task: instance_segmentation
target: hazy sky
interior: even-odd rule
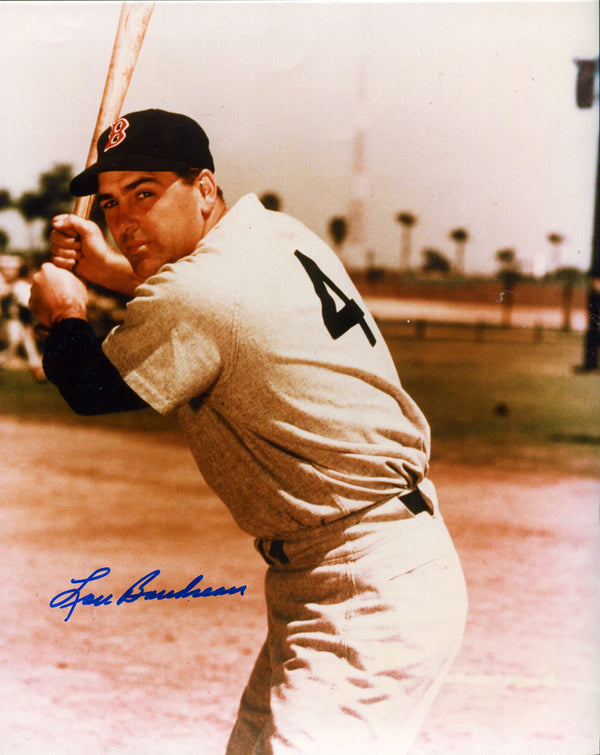
[[[352,145],[359,120],[366,130],[367,244],[381,264],[392,265],[398,260],[400,229],[394,219],[400,209],[416,214],[413,263],[420,264],[423,247],[434,247],[452,256],[451,228],[466,227],[471,237],[466,252],[467,271],[493,272],[497,250],[512,246],[528,271],[536,254],[551,254],[546,234],[554,231],[565,235],[561,263],[589,267],[598,131],[598,106],[580,111],[575,103],[576,59],[598,56],[598,3],[562,2],[379,3],[157,2],[123,111],[157,107],[189,114],[203,124],[211,140],[218,179],[230,204],[247,192],[275,191],[282,197],[284,210],[298,217],[326,239],[329,218],[347,214],[352,182]],[[87,155],[112,48],[120,2],[0,3],[0,186],[17,195],[36,186],[39,174],[61,161],[82,169]],[[366,81],[362,117],[358,91],[361,68]],[[0,215],[0,225],[19,243],[5,213]]]

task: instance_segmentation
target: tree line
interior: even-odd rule
[[[448,237],[454,242],[455,249],[453,262],[439,248],[425,247],[422,251],[422,262],[418,269],[424,273],[453,274],[457,276],[465,276],[465,250],[470,237],[469,231],[463,227],[457,227],[449,231]],[[399,211],[394,218],[401,228],[398,262],[397,269],[402,275],[414,271],[413,256],[412,231],[419,219],[410,211]],[[572,285],[585,279],[585,274],[576,267],[561,266],[561,248],[565,238],[563,234],[552,232],[545,236],[553,251],[551,271],[544,274],[545,279],[555,280]],[[516,250],[511,248],[501,248],[495,254],[495,260],[498,266],[497,277],[507,282],[512,287],[523,277],[522,264],[518,258]],[[349,229],[349,222],[345,216],[337,215],[330,219],[327,228],[334,249],[341,257]],[[261,195],[260,200],[267,209],[280,211],[282,207],[282,200],[276,192],[268,191]]]
[[[41,174],[36,189],[23,192],[19,197],[13,197],[8,189],[0,189],[0,210],[16,209],[28,224],[40,219],[43,223],[42,239],[48,240],[51,229],[51,220],[55,215],[72,211],[73,199],[68,187],[73,176],[72,166],[62,163]],[[454,242],[454,259],[450,260],[442,251],[434,247],[427,247],[422,250],[422,263],[415,268],[413,264],[413,231],[418,222],[418,217],[410,211],[404,210],[397,213],[393,219],[400,225],[400,237],[397,270],[400,274],[407,274],[415,270],[428,274],[465,276],[465,251],[470,238],[469,231],[463,227],[457,227],[449,231],[448,237]],[[564,236],[556,231],[546,234],[553,251],[553,271],[545,276],[573,284],[585,276],[578,268],[562,267],[560,263],[560,254]],[[498,265],[498,276],[502,276],[513,284],[523,275],[520,262],[514,249],[501,249],[496,252],[495,258]],[[335,250],[341,257],[350,226],[344,215],[336,215],[329,220],[327,230]],[[267,209],[280,212],[283,203],[279,194],[273,191],[266,191],[259,198]],[[0,226],[0,254],[6,253],[10,240],[8,232]],[[92,211],[92,219],[104,228],[103,213],[95,205]],[[34,255],[43,258],[44,250],[34,250]]]

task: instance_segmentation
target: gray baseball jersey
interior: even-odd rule
[[[317,526],[391,497],[422,482],[428,472],[429,428],[421,411],[403,389],[388,348],[340,260],[327,244],[300,222],[284,214],[266,210],[253,193],[240,199],[205,237],[192,254],[164,267],[138,288],[123,321],[105,340],[103,349],[132,389],[160,413],[178,410],[181,426],[205,480],[227,505],[239,526],[256,537],[283,537],[302,528]]]

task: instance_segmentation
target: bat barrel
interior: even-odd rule
[[[101,102],[85,167],[92,165],[96,160],[96,145],[99,137],[119,116],[137,61],[149,21],[154,8],[155,2],[123,2]],[[74,213],[81,217],[88,218],[92,209],[94,197],[79,197],[75,202]]]

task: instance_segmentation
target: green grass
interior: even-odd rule
[[[582,338],[580,334],[554,333],[545,335],[542,343],[524,339],[514,330],[514,340],[509,340],[510,332],[504,332],[501,339],[481,341],[465,338],[452,329],[440,329],[421,341],[410,335],[398,335],[382,326],[404,386],[422,408],[432,428],[433,457],[474,463],[547,466],[592,474],[599,473],[600,415],[600,398],[598,374],[575,375],[572,368],[582,361]],[[172,432],[177,428],[176,416],[162,417],[151,410],[90,418],[79,417],[70,411],[54,387],[48,383],[37,384],[28,372],[0,371],[0,414],[85,425],[151,432]]]
[[[94,417],[82,417],[72,412],[53,385],[48,382],[39,383],[26,371],[18,371],[0,370],[0,415],[7,415],[32,420],[59,422],[82,426],[96,426],[148,432],[171,432],[178,427],[176,416],[164,417],[150,409],[146,410]]]
[[[434,450],[438,448],[440,456],[497,464],[503,461],[513,464],[555,464],[592,474],[599,471],[600,425],[600,399],[598,373],[575,374],[573,368],[582,362],[582,335],[553,333],[540,343],[529,340],[500,340],[481,342],[475,340],[434,338],[421,340],[409,337],[386,336],[404,386],[422,408],[431,424]]]

